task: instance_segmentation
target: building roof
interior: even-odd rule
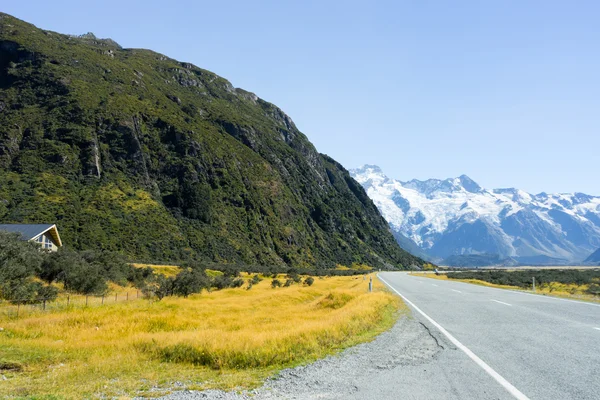
[[[19,233],[26,240],[30,240],[35,238],[47,232],[53,238],[55,242],[58,246],[63,246],[55,224],[0,224],[0,230],[9,232],[14,233]]]

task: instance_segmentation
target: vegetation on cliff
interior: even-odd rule
[[[118,251],[136,260],[158,261],[195,259],[221,263],[240,263],[248,265],[284,265],[298,267],[330,267],[363,263],[378,267],[407,267],[423,262],[398,248],[386,223],[358,183],[336,161],[319,153],[282,110],[250,93],[233,87],[229,82],[211,72],[148,50],[124,49],[111,40],[96,39],[92,34],[77,37],[44,31],[8,15],[0,13],[0,221],[7,223],[57,222],[65,243],[77,249]]]

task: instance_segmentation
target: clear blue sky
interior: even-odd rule
[[[4,1],[1,10],[48,30],[76,34],[90,31],[101,37],[110,37],[125,47],[149,48],[212,71],[284,109],[321,152],[331,155],[349,169],[366,163],[379,164],[388,175],[402,180],[451,177],[465,173],[487,188],[515,186],[534,193],[579,191],[600,196],[599,161],[600,141],[600,1],[557,1],[553,0],[451,1],[280,1],[117,1],[87,2],[66,0],[46,1]]]

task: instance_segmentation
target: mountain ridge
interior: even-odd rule
[[[6,14],[0,14],[0,182],[0,220],[4,223],[49,221],[58,225],[65,243],[75,248],[120,251],[134,259],[152,261],[199,259],[212,262],[311,267],[330,267],[340,264],[364,263],[379,267],[407,267],[424,262],[399,249],[386,223],[360,185],[336,161],[320,153],[281,109],[211,72],[149,50],[121,48],[114,40],[98,39],[92,35],[73,36],[43,30]]]
[[[534,195],[516,188],[485,189],[465,175],[456,178],[402,181],[391,179],[378,167],[369,165],[349,171],[363,186],[380,210],[393,230],[411,239],[430,256],[438,261],[462,255],[497,255],[500,260],[504,259],[521,264],[529,262],[548,264],[579,263],[600,245],[600,197],[580,193],[566,194],[548,194],[544,192]]]
[[[584,262],[590,264],[595,264],[593,263],[600,265],[600,248],[598,248],[595,252],[590,255]]]

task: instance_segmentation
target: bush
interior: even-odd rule
[[[309,276],[310,277],[308,277],[304,280],[304,284],[308,286],[312,286],[312,285],[314,282],[314,278]]]
[[[105,280],[109,280],[122,286],[126,285],[132,273],[134,267],[127,263],[126,258],[121,254],[104,250],[96,251],[88,250],[80,253],[83,259],[98,269]]]
[[[55,281],[63,283],[66,290],[72,291],[83,294],[104,294],[108,289],[105,276],[103,274],[104,271],[97,265],[90,265],[79,253],[65,248],[61,248],[56,252],[48,254],[43,261],[40,277],[50,283]]]
[[[271,287],[273,288],[280,287],[282,286],[280,281],[277,279],[273,279],[271,283]]]
[[[141,289],[142,293],[147,298],[157,297],[159,301],[173,292],[173,288],[174,278],[168,278],[161,274],[154,274],[145,284]]]
[[[233,282],[233,277],[223,275],[221,276],[214,277],[212,281],[211,286],[217,289],[218,290],[220,290],[231,287],[231,286]]]
[[[600,295],[600,285],[598,284],[590,284],[588,289],[587,292],[594,295]]]
[[[294,280],[292,279],[287,279],[284,284],[284,287],[290,287],[294,282]]]
[[[38,245],[32,242],[21,240],[19,234],[12,234],[4,232],[0,232],[0,298],[15,302],[29,302],[39,296],[37,291],[41,290],[42,285],[34,281],[34,277],[40,270],[44,252],[43,254]]]
[[[238,288],[244,285],[244,280],[241,278],[237,278],[232,281],[231,286],[233,288]]]
[[[210,286],[210,281],[203,271],[188,269],[183,269],[174,279],[172,283],[172,293],[176,295],[187,297],[191,294],[199,293],[204,289],[208,289]]]
[[[258,284],[261,280],[261,279],[257,274],[253,276],[250,282],[253,284]]]

